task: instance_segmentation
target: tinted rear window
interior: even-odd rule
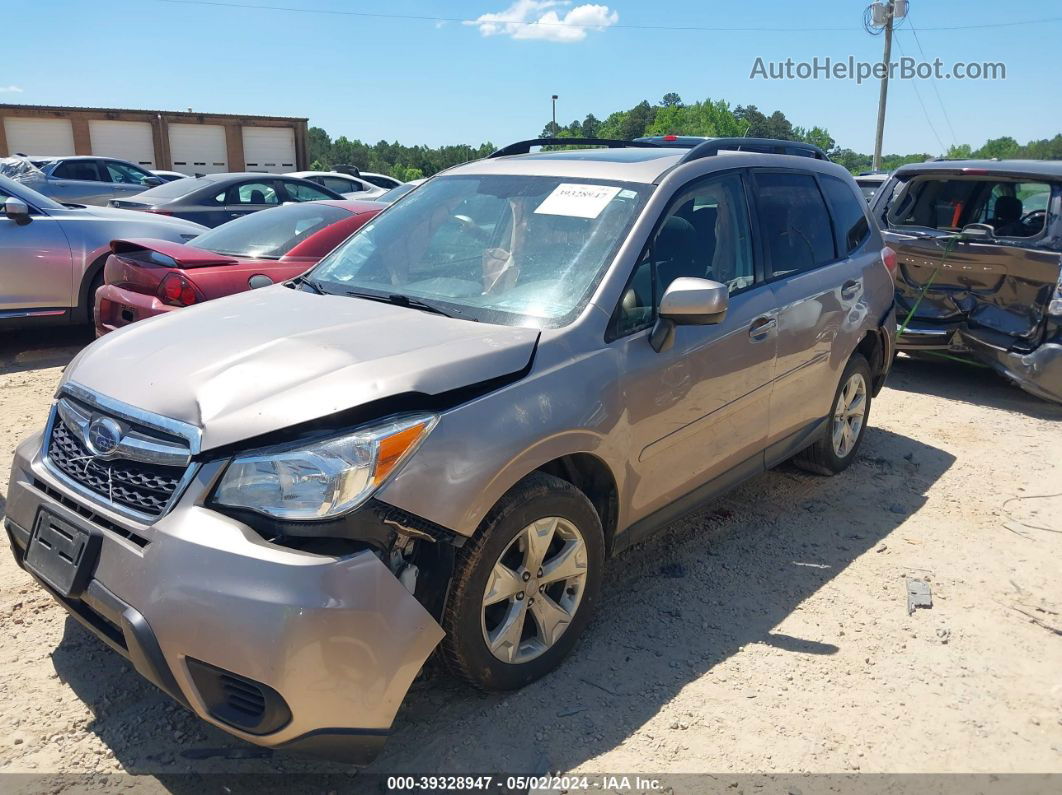
[[[831,221],[825,204],[814,178],[808,174],[786,173],[758,173],[755,178],[757,189],[757,206],[764,243],[769,254],[773,276],[777,277],[809,270],[833,260],[836,256]]]
[[[869,224],[866,217],[866,201],[858,197],[848,184],[840,179],[826,175],[820,175],[821,184],[833,216],[839,252],[852,253],[865,241],[869,233]]]
[[[191,245],[224,254],[269,258],[280,258],[297,245],[322,229],[352,215],[349,211],[336,206],[317,203],[302,203],[265,210],[231,221],[207,232],[191,241]]]

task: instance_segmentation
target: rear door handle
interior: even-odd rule
[[[775,329],[777,325],[777,320],[773,317],[760,317],[753,321],[749,329],[749,336],[755,341],[761,341],[767,338],[771,331]]]

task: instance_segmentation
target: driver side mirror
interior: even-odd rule
[[[995,238],[995,230],[991,225],[982,223],[972,223],[967,225],[960,230],[960,236],[966,240],[980,240]]]
[[[152,177],[147,177],[142,180],[142,183],[144,186],[149,188],[159,186],[163,184],[163,180],[157,176],[150,176]]]
[[[3,204],[5,216],[20,225],[31,222],[30,209],[27,203],[20,199],[15,197],[8,197]]]
[[[728,287],[720,282],[696,277],[680,277],[674,279],[662,296],[657,312],[658,318],[649,338],[650,344],[658,353],[667,350],[673,342],[676,325],[711,325],[723,322],[728,308],[729,294]]]

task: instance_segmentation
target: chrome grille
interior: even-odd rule
[[[58,400],[50,420],[45,451],[45,461],[53,471],[86,497],[139,520],[150,522],[164,514],[182,490],[194,469],[191,459],[193,449],[197,448],[199,438],[193,434],[177,436],[172,430],[178,423],[138,412],[133,409],[80,390],[77,399],[67,394]],[[92,430],[101,420],[117,437],[103,453]]]

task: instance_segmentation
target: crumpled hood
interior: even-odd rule
[[[202,449],[214,448],[353,408],[378,399],[411,392],[433,395],[521,371],[529,362],[539,335],[538,330],[476,323],[372,301],[304,292],[277,285],[209,302],[135,323],[101,338],[82,351],[67,368],[63,379],[149,412],[196,425],[203,430]]]

